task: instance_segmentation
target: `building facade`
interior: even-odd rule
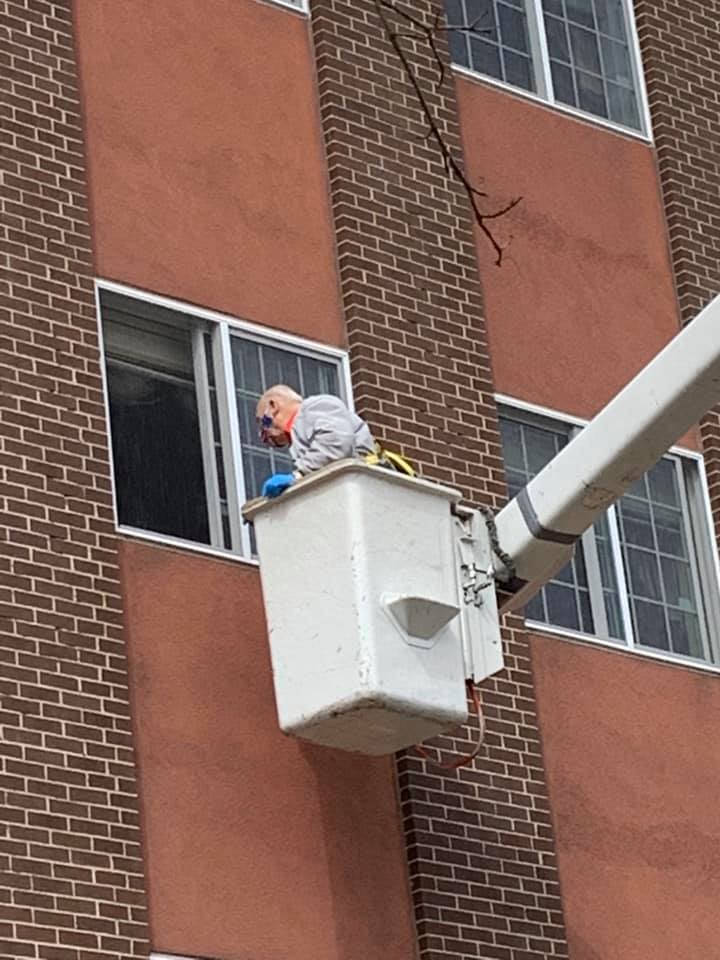
[[[254,416],[257,397],[272,382],[341,395],[428,478],[458,487],[467,502],[497,509],[549,460],[720,289],[719,0],[366,0],[2,0],[2,345],[0,407],[0,707],[3,809],[0,959],[131,960],[172,957],[211,960],[667,960],[720,957],[720,750],[720,596],[716,536],[720,531],[720,413],[711,411],[582,538],[571,564],[504,625],[505,669],[482,684],[486,745],[471,766],[447,771],[412,750],[390,758],[369,758],[304,744],[278,732],[254,538],[239,509],[286,460],[258,443]],[[473,724],[433,744],[441,759],[467,749],[476,733]]]

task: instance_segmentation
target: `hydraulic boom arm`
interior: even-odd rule
[[[624,388],[606,406],[496,517],[499,546],[515,563],[511,572],[498,560],[495,573],[513,594],[503,607],[504,611],[522,606],[570,559],[575,543],[582,533],[669,449],[687,429],[720,400],[720,296],[715,298]]]

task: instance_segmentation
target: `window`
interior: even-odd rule
[[[712,555],[713,546],[697,459],[672,453],[665,456],[583,535],[572,560],[524,608],[527,620],[596,636],[610,642],[708,662],[717,662],[708,626],[716,621],[717,590]],[[500,424],[509,495],[513,497],[564,446],[578,429],[556,420],[503,407]]]
[[[309,0],[274,0],[281,5],[290,7],[299,10],[303,12],[307,12]]]
[[[263,480],[273,472],[289,472],[292,467],[288,453],[263,447],[256,432],[255,407],[262,392],[276,381],[286,383],[305,395],[328,393],[343,396],[339,356],[267,337],[220,320],[212,320],[177,307],[165,306],[103,288],[100,297],[117,513],[120,526],[248,555],[252,552],[251,533],[241,520],[241,503],[259,494]]]
[[[631,0],[445,0],[446,19],[450,27],[464,25],[469,29],[449,31],[450,50],[453,63],[538,95],[552,103],[558,103],[635,130],[644,131],[640,98],[640,68],[631,39],[633,35]]]

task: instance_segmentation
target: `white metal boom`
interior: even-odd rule
[[[495,518],[499,545],[514,561],[512,573],[497,559],[496,574],[500,581],[515,577],[507,585],[514,595],[501,607],[505,611],[524,605],[570,558],[577,539],[695,423],[720,400],[720,299],[719,295],[619,392],[593,420],[557,454]]]

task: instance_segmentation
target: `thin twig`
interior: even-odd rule
[[[374,0],[377,12],[388,39],[399,59],[416,96],[428,128],[425,140],[434,141],[440,153],[446,174],[460,184],[468,197],[476,224],[494,249],[497,266],[502,264],[503,250],[486,221],[498,219],[507,213],[521,201],[522,197],[517,197],[501,208],[489,213],[482,212],[477,198],[486,199],[488,195],[474,186],[468,179],[461,164],[446,141],[414,69],[400,42],[400,38],[423,39],[427,42],[438,69],[437,89],[443,84],[446,74],[445,63],[436,45],[437,33],[441,30],[473,30],[478,21],[469,26],[441,26],[437,15],[434,24],[430,26],[396,4],[395,0]],[[415,28],[417,33],[404,33],[395,29],[386,16],[385,10],[393,12]]]

